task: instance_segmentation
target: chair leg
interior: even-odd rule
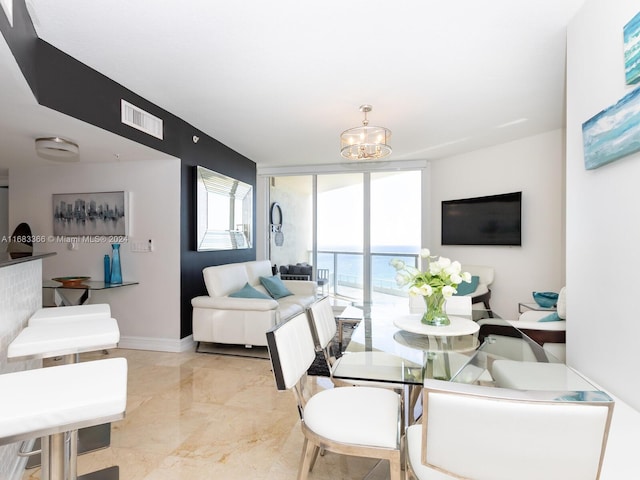
[[[389,460],[390,468],[390,480],[402,480],[402,475],[401,454],[399,450],[396,455],[395,455]]]
[[[297,480],[307,480],[309,472],[312,468],[319,451],[319,447],[311,442],[305,436],[301,457]]]

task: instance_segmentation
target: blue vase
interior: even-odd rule
[[[109,284],[111,280],[111,272],[110,265],[111,259],[110,261],[110,256],[105,254],[104,257],[104,283]]]
[[[111,271],[110,284],[122,284],[122,276],[120,258],[120,244],[112,244],[112,250]]]

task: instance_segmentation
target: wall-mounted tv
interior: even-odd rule
[[[463,199],[442,201],[442,232],[441,241],[442,245],[488,245],[521,246],[521,214],[522,192],[514,192],[505,194]]]

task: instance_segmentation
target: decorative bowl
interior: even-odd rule
[[[556,305],[558,298],[558,293],[552,292],[533,292],[533,297],[536,303],[541,307],[546,308],[550,308]]]
[[[86,276],[70,276],[66,277],[58,277],[51,279],[61,283],[63,287],[76,287],[81,285],[85,281],[90,279],[92,277]]]

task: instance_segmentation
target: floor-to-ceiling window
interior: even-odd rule
[[[406,291],[396,286],[394,269],[389,265],[392,258],[400,258],[411,264],[415,264],[421,246],[422,226],[422,170],[413,170],[314,174],[293,176],[273,176],[270,182],[270,204],[277,200],[282,210],[284,219],[283,224],[284,244],[276,246],[271,232],[270,253],[272,264],[283,265],[307,261],[314,265],[314,271],[321,269],[329,271],[328,291],[334,298],[348,302],[396,303],[406,301]]]
[[[364,249],[364,233],[365,222],[363,217],[364,199],[364,182],[362,173],[351,173],[347,174],[330,174],[317,176],[317,199],[316,203],[317,221],[316,247],[318,268],[329,269],[329,289],[334,296],[359,301],[363,301]]]

